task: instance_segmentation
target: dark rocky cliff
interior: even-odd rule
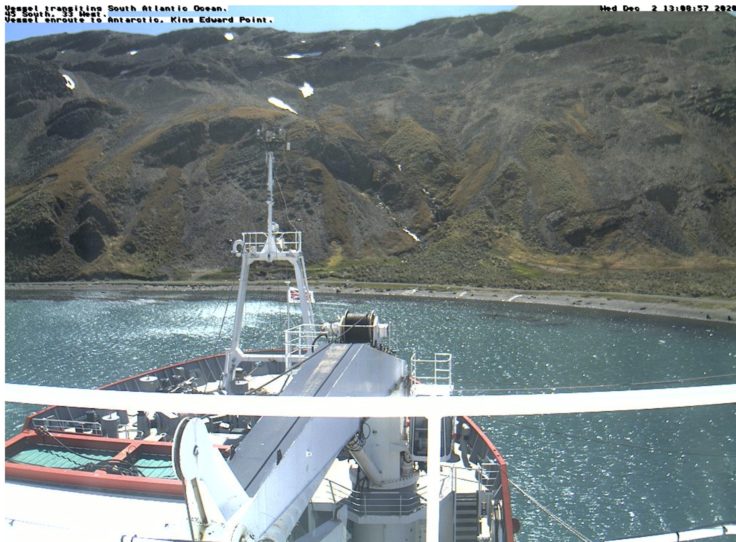
[[[99,277],[180,278],[234,267],[225,242],[242,231],[264,228],[263,157],[254,132],[264,122],[286,127],[293,150],[279,157],[278,220],[284,228],[305,230],[306,255],[318,274],[366,279],[541,287],[582,287],[734,295],[736,253],[736,18],[714,14],[609,14],[590,8],[522,8],[494,15],[429,21],[396,31],[337,32],[301,35],[262,29],[234,28],[235,40],[224,40],[222,29],[192,29],[154,37],[104,32],[57,35],[11,43],[6,46],[6,279],[24,281]],[[298,110],[298,116],[275,109],[266,102],[274,95]],[[306,80],[316,92],[305,100],[297,89]],[[75,81],[69,89],[63,74]],[[403,228],[420,236],[418,243]]]

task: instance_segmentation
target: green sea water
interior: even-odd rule
[[[430,356],[435,352],[450,352],[455,356],[454,379],[458,394],[603,390],[736,383],[736,326],[577,309],[565,309],[509,303],[378,298],[327,297],[318,300],[317,319],[333,320],[346,311],[376,310],[381,321],[392,324],[392,345],[401,357]],[[736,519],[736,405],[622,413],[482,418],[481,423],[509,463],[509,478],[592,540],[674,531]],[[131,298],[105,293],[87,293],[55,299],[7,299],[6,304],[6,382],[92,388],[144,370],[201,355],[223,351],[228,346],[235,306],[222,295],[218,298]],[[274,347],[289,319],[296,320],[281,301],[264,297],[249,305],[244,332],[249,347]],[[570,533],[552,521],[517,491],[512,490],[514,513],[523,523],[518,541],[577,540]],[[5,405],[6,438],[19,429],[27,406]]]

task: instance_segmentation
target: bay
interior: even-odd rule
[[[585,310],[487,302],[327,296],[317,304],[317,320],[335,320],[348,309],[357,312],[375,309],[381,321],[392,324],[392,346],[401,357],[430,356],[435,352],[452,352],[455,362],[453,375],[458,394],[621,389],[736,383],[736,326]],[[592,540],[673,531],[736,519],[736,406],[723,406],[624,413],[484,418],[480,422],[509,462],[510,479]],[[225,350],[228,346],[235,305],[222,294],[217,298],[152,297],[128,298],[120,294],[87,292],[60,299],[9,299],[6,303],[6,382],[92,388],[153,367]],[[270,347],[281,338],[288,319],[295,323],[296,314],[288,315],[282,300],[260,295],[249,305],[243,334],[248,348]],[[550,519],[517,490],[512,490],[513,513],[523,522],[518,541],[577,539]],[[6,404],[6,438],[18,430],[28,407]]]

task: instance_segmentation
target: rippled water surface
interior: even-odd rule
[[[455,358],[454,375],[458,393],[502,393],[533,388],[597,390],[732,383],[736,382],[736,326],[578,310],[470,301],[327,298],[318,303],[319,319],[332,320],[349,308],[356,311],[376,309],[381,320],[392,323],[392,344],[402,357],[452,351]],[[736,406],[724,406],[608,414],[564,415],[482,419],[483,425],[508,461],[510,479],[593,540],[683,529],[736,519]],[[150,368],[226,349],[235,307],[224,299],[117,299],[101,294],[87,294],[66,300],[7,300],[6,305],[6,381],[16,383],[94,387]],[[287,319],[285,304],[264,298],[253,303],[246,318],[247,347],[269,347],[279,340]],[[514,514],[523,521],[519,541],[576,540],[513,489]],[[6,410],[6,438],[21,425],[25,407],[10,404]]]

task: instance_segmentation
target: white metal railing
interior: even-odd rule
[[[301,324],[285,330],[285,357],[286,369],[289,369],[295,361],[300,361],[312,353],[316,347],[316,342],[319,337],[323,336],[330,340],[320,324]]]
[[[380,342],[380,348],[386,350],[390,349],[389,335],[384,324],[355,324],[348,326],[343,326],[336,324],[325,325],[315,324],[301,324],[285,330],[285,360],[287,370],[291,367],[295,361],[301,361],[317,349],[317,339],[324,338],[325,343],[341,342],[345,340],[352,341],[358,336],[357,342],[363,342],[362,339],[373,339],[373,343]]]
[[[471,480],[462,476],[458,476],[458,473],[461,473],[465,471],[464,467],[451,464],[441,464],[440,469],[439,494],[441,499],[453,492],[456,492],[458,487],[458,480],[466,480],[475,483],[476,479]],[[426,501],[427,497],[427,486],[425,485],[417,488],[417,493],[421,495]]]
[[[227,414],[235,415],[321,417],[347,418],[368,416],[377,418],[424,417],[428,418],[427,513],[425,539],[429,542],[438,542],[440,517],[439,498],[441,483],[440,466],[442,417],[490,415],[498,416],[553,414],[591,412],[607,412],[699,406],[736,403],[736,384],[678,388],[600,392],[435,397],[363,397],[357,402],[354,397],[240,396],[193,394],[166,394],[146,392],[131,392],[7,384],[3,386],[3,396],[6,403],[51,404],[124,410],[131,408],[143,410],[183,412],[208,415]]]
[[[76,433],[77,431],[89,433],[96,435],[102,435],[102,428],[100,422],[93,422],[74,420],[68,420],[53,418],[43,418],[37,419],[35,418],[31,420],[32,428],[43,428],[49,431],[59,432],[63,432],[69,429],[74,429]]]
[[[422,496],[412,492],[410,493],[398,491],[353,491],[347,499],[349,511],[358,516],[400,516],[409,515],[422,509],[425,507],[425,501]]]
[[[330,491],[330,495],[332,499],[332,504],[336,504],[341,501],[348,499],[352,491],[351,489],[340,484],[330,479],[326,479]]]
[[[206,415],[226,414],[237,415],[272,416],[333,417],[337,418],[366,417],[382,418],[411,417],[443,418],[449,416],[508,416],[608,412],[687,407],[736,403],[736,384],[657,389],[593,392],[435,397],[363,397],[358,401],[353,397],[262,396],[258,395],[238,396],[198,394],[170,394],[25,385],[5,383],[2,388],[4,401],[8,403],[65,405],[71,407],[182,412]]]
[[[494,499],[496,499],[501,491],[501,468],[498,463],[487,457],[486,460],[482,462],[478,465],[478,482],[489,491]]]
[[[410,493],[398,491],[360,491],[351,489],[331,480],[326,480],[328,485],[333,504],[343,501],[347,503],[349,511],[358,516],[385,516],[389,515],[400,516],[411,514],[423,508],[426,504],[426,497],[421,493]]]
[[[302,248],[302,232],[298,231],[292,231],[288,232],[274,232],[274,240],[277,248],[282,251],[290,251],[301,252]],[[266,232],[242,232],[242,251],[252,254],[260,253],[265,247],[268,236]]]
[[[452,386],[452,354],[448,353],[435,353],[433,359],[425,359],[417,358],[414,353],[411,358],[411,370],[412,374],[417,381],[422,384]]]

